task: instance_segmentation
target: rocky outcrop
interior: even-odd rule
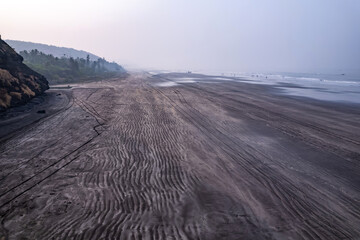
[[[0,112],[8,108],[25,103],[34,97],[41,94],[49,88],[48,83],[45,77],[31,69],[23,63],[23,58],[12,49],[7,43],[0,39]]]

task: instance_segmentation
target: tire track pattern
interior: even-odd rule
[[[216,115],[209,117],[202,105],[209,105],[207,109],[215,108],[213,102],[217,95],[200,93],[199,102],[187,99],[188,95],[199,96],[189,91],[183,94],[184,87],[174,90],[155,88],[148,84],[149,79],[142,74],[135,74],[128,78],[81,85],[72,90],[74,95],[72,107],[34,126],[21,136],[15,136],[0,148],[7,154],[0,158],[0,211],[1,217],[0,238],[11,239],[217,239],[270,239],[279,238],[302,239],[353,239],[359,236],[359,208],[355,198],[351,199],[348,193],[331,192],[317,184],[313,185],[308,181],[298,182],[298,175],[293,175],[259,145],[253,146],[234,134],[226,124],[232,120],[217,121]]]

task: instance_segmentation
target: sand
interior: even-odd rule
[[[151,75],[146,73],[135,73],[124,79],[105,80],[101,82],[81,84],[69,90],[61,90],[68,100],[58,101],[40,108],[57,109],[37,121],[35,111],[23,119],[33,119],[6,133],[0,141],[0,239],[230,239],[360,239],[360,167],[360,107],[356,105],[332,103],[278,95],[272,87],[230,81],[178,83],[166,88],[158,84],[170,81],[176,74]],[[5,132],[6,125],[0,125],[0,132]],[[190,73],[182,77],[193,77]]]

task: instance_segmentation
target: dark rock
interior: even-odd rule
[[[45,114],[47,112],[44,110],[40,110],[36,112],[40,114]]]

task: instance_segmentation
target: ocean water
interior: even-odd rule
[[[280,93],[289,95],[307,97],[321,100],[341,102],[358,103],[360,104],[360,74],[320,74],[298,73],[277,73],[273,74],[255,73],[243,73],[241,74],[235,74],[234,80],[236,80],[256,84],[264,84],[271,85],[280,90]]]
[[[211,75],[208,79],[210,78],[214,81],[235,81],[255,84],[270,85],[279,90],[279,94],[306,97],[320,100],[353,103],[360,104],[360,73],[344,73],[332,74],[310,73],[244,73],[218,73],[202,72],[202,74]],[[201,79],[197,79],[197,81],[201,81]]]
[[[172,77],[170,82],[163,82],[156,84],[161,87],[168,87],[175,86],[179,84],[190,84],[198,82],[207,83],[219,83],[229,81],[243,82],[251,84],[255,84],[270,85],[277,89],[279,94],[306,97],[320,100],[353,103],[360,104],[360,73],[357,74],[353,73],[338,74],[302,73],[222,73],[196,72],[207,76],[203,77]]]

